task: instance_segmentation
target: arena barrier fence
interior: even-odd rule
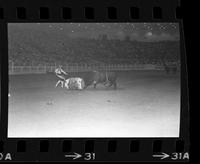
[[[78,64],[74,65],[66,65],[61,68],[67,72],[85,72],[93,70],[101,70],[118,71],[137,70],[164,70],[164,68],[165,67],[156,65],[150,64],[145,64],[135,65],[127,64],[123,64],[97,65],[91,65],[83,64],[81,65]],[[53,73],[58,66],[54,65],[55,66],[44,66],[46,65],[40,66],[15,66],[11,65],[10,67],[9,65],[9,75],[18,74],[38,74]]]

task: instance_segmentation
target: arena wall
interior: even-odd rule
[[[93,70],[101,70],[118,71],[137,70],[164,70],[164,67],[150,64],[136,65],[123,64],[107,65],[80,65],[76,64],[78,65],[68,65],[61,67],[67,72],[85,72]],[[22,74],[42,74],[54,72],[54,70],[58,67],[56,66],[9,66],[9,75]]]

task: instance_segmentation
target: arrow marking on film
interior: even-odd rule
[[[73,159],[74,160],[79,158],[83,156],[77,153],[75,151],[74,154],[69,154],[64,156],[66,157],[69,158],[67,157],[72,157]]]
[[[153,157],[157,157],[161,158],[161,160],[169,157],[169,155],[165,153],[161,152],[163,153],[159,155],[153,155]]]

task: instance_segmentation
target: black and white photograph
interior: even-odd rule
[[[180,99],[181,95],[180,88],[180,68],[181,62],[180,55],[180,32],[178,23],[136,23],[128,22],[108,23],[99,22],[95,23],[8,23],[8,57],[9,61],[8,102],[8,138],[81,138],[85,137],[90,138],[110,138],[125,137],[129,138],[138,137],[179,137],[180,129]]]

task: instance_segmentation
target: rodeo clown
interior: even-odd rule
[[[63,66],[59,65],[59,67],[55,69],[55,73],[56,75],[59,79],[55,86],[56,88],[61,82],[61,87],[63,88],[64,87],[65,79],[65,75],[69,75],[61,68]]]

